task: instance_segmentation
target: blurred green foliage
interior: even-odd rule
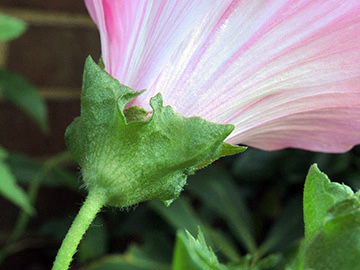
[[[168,258],[168,269],[181,269],[194,267],[198,269],[281,270],[304,270],[305,253],[302,198],[304,184],[308,169],[313,162],[318,161],[320,167],[331,172],[331,177],[337,177],[356,188],[359,177],[358,148],[346,154],[322,154],[296,150],[284,150],[270,153],[252,149],[234,158],[226,158],[212,166],[200,171],[190,178],[183,194],[169,208],[158,202],[153,201],[141,206],[135,212],[123,214],[128,224],[136,224],[136,232],[142,236],[138,249],[142,250],[143,244],[157,248],[156,236],[150,240],[145,236],[149,234],[155,235],[166,232],[168,236],[168,242],[173,243],[170,236],[177,231],[176,247]],[[211,267],[194,254],[194,238],[185,235],[185,228],[193,236],[197,235],[197,225],[200,225],[205,237],[200,234],[198,241],[205,254],[212,249],[221,263]],[[105,269],[109,262],[102,259],[91,261],[98,269]],[[159,224],[149,209],[154,210],[165,222],[173,228],[172,232],[166,224]],[[127,259],[122,255],[117,256],[118,266],[123,265]],[[114,217],[118,222],[119,235],[121,235],[121,218]],[[153,269],[139,266],[131,268],[128,264],[128,269]],[[116,255],[112,255],[112,263],[115,268]],[[320,193],[315,196],[320,197],[321,190],[315,187],[310,187]],[[310,223],[319,218],[315,215],[308,222]],[[154,259],[149,262],[148,267],[158,260]],[[208,259],[214,262],[213,255],[209,255]],[[308,186],[317,184],[308,182]],[[328,265],[323,260],[322,265]],[[317,254],[311,250],[310,254]],[[169,266],[172,259],[172,268]],[[192,260],[187,263],[183,260]],[[130,230],[130,235],[135,232]],[[178,266],[177,261],[182,262]]]
[[[191,177],[181,196],[169,207],[165,207],[161,202],[153,201],[121,211],[110,208],[105,208],[83,239],[73,264],[82,264],[82,269],[183,269],[179,266],[174,266],[174,260],[184,255],[184,250],[190,250],[190,242],[200,241],[206,252],[213,252],[219,260],[220,270],[223,265],[229,269],[245,269],[304,270],[304,254],[317,254],[304,246],[304,231],[302,199],[305,180],[309,166],[317,161],[322,171],[328,172],[329,177],[346,183],[356,190],[359,186],[359,149],[355,148],[351,152],[344,154],[322,154],[296,150],[287,150],[272,152],[249,149],[240,155],[223,159],[213,165],[201,170]],[[64,155],[58,162],[47,163],[47,173],[42,174],[41,186],[56,190],[65,188],[71,192],[81,192],[78,173],[58,166],[71,157]],[[31,238],[37,237],[53,239],[58,243],[51,252],[42,250],[50,259],[55,253],[75,214],[76,208],[67,214],[45,220],[39,223],[36,230],[32,229]],[[42,169],[42,165],[23,155],[10,153],[5,161],[21,184],[29,185]],[[307,224],[315,223],[307,226],[316,228],[309,237],[325,232],[315,222],[320,217],[311,220],[305,216]],[[307,182],[307,189],[320,192],[317,182]],[[204,237],[201,241],[194,238],[198,233],[199,225]],[[314,200],[321,198],[320,194],[304,194]],[[176,255],[176,247],[183,245],[183,255]],[[352,210],[355,206],[351,204],[347,213],[355,220]],[[323,242],[311,242],[315,248]],[[318,202],[308,200],[310,205],[317,205]],[[358,232],[354,225],[352,233]],[[27,238],[26,234],[18,240]],[[186,237],[185,230],[190,233]]]
[[[0,96],[16,105],[35,121],[43,131],[47,131],[47,111],[45,102],[38,92],[36,88],[19,75],[3,68],[0,68]],[[15,204],[28,214],[33,213],[33,208],[27,194],[23,190],[16,182],[16,178],[6,162],[7,155],[5,149],[0,147],[0,194],[2,195]],[[26,29],[26,23],[13,17],[2,14],[0,14],[0,42],[10,41],[20,36]]]
[[[7,155],[4,149],[0,147],[0,194],[7,198],[15,204],[23,209],[26,213],[31,214],[33,213],[33,209],[30,202],[28,197],[21,187],[16,184],[16,180],[11,171],[8,165],[5,161],[6,155]]]
[[[0,13],[0,41],[9,41],[18,37],[23,34],[23,33],[26,29],[26,23],[16,18]]]
[[[11,102],[24,112],[39,125],[40,128],[44,131],[48,131],[47,114],[47,110],[45,102],[38,92],[37,88],[30,83],[20,75],[11,71],[4,69],[0,68],[0,94],[7,100]]]
[[[121,211],[110,208],[105,208],[83,239],[73,264],[83,265],[81,269],[167,269],[183,269],[173,264],[192,250],[197,240],[204,250],[199,252],[215,254],[219,264],[214,268],[198,268],[202,269],[235,269],[304,270],[304,263],[306,255],[308,264],[327,259],[311,249],[327,250],[335,245],[340,246],[341,239],[357,233],[357,204],[340,205],[352,222],[348,222],[335,216],[329,220],[328,208],[335,202],[342,202],[344,198],[336,200],[334,196],[320,193],[335,188],[318,188],[325,185],[315,181],[307,181],[305,189],[305,198],[312,206],[316,205],[318,214],[311,214],[312,218],[305,216],[309,238],[314,240],[305,245],[302,198],[307,171],[312,163],[317,162],[322,171],[328,172],[329,177],[345,183],[355,190],[359,187],[359,147],[346,154],[322,154],[296,150],[287,150],[272,152],[249,149],[240,155],[223,159],[213,165],[201,170],[191,177],[181,196],[169,207],[165,207],[161,202],[153,201]],[[39,188],[66,189],[70,192],[82,192],[76,167],[70,170],[59,165],[70,159],[69,153],[63,154],[44,165],[20,154],[10,153],[5,160],[7,165],[21,184],[27,186],[40,177]],[[51,252],[45,247],[40,252],[52,259],[76,212],[76,208],[66,214],[40,221],[30,235],[32,239],[40,238],[53,239],[56,243]],[[349,232],[341,234],[336,224],[344,224],[349,227]],[[330,224],[322,228],[323,223],[317,224],[320,216],[326,217]],[[10,243],[10,247],[30,236],[25,229],[25,235]],[[336,233],[340,238],[329,240],[327,232]],[[346,187],[336,184],[328,184],[332,186],[341,186],[345,191],[345,197],[352,192]],[[333,198],[327,206],[321,196]],[[198,225],[203,233],[198,240],[194,238],[198,233]],[[333,215],[337,214],[336,209],[329,212]],[[311,190],[319,194],[311,194],[306,191]],[[319,199],[325,208],[317,207],[320,203]],[[9,258],[16,255],[9,251]],[[181,252],[175,251],[182,245]],[[36,215],[29,220],[36,220]],[[189,232],[186,237],[185,230]]]

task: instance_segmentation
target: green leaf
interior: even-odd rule
[[[19,75],[13,72],[4,69],[0,69],[0,92],[4,98],[14,103],[18,107],[22,110],[38,124],[44,132],[48,129],[47,122],[47,110],[45,102],[43,98],[39,94],[36,88]]]
[[[161,262],[170,266],[172,258],[174,245],[174,240],[171,236],[170,239],[168,232],[165,232],[164,228],[160,226],[157,229],[153,228],[149,228],[148,223],[144,224],[150,231],[142,231],[143,237],[143,244],[141,248],[148,256],[150,258],[158,262]]]
[[[151,99],[150,104],[153,109],[151,118],[143,121],[137,121],[145,115],[141,112],[139,118],[133,116],[128,120],[124,114],[124,108],[130,101],[140,94],[121,84],[88,58],[85,65],[82,96],[81,117],[76,119],[67,129],[65,137],[67,145],[74,158],[81,166],[84,180],[88,189],[104,189],[108,196],[108,206],[124,207],[147,200],[158,199],[168,204],[178,197],[186,181],[187,175],[191,174],[197,169],[198,165],[210,160],[214,160],[220,156],[224,139],[230,134],[234,127],[230,125],[222,125],[208,122],[198,117],[186,118],[174,112],[170,106],[163,107],[161,94],[157,95]]]
[[[219,249],[219,252],[226,257],[231,260],[238,260],[240,256],[239,255],[233,242],[220,232],[222,231],[212,229],[208,224],[204,223],[204,219],[200,219],[193,209],[191,207],[190,203],[187,201],[185,195],[178,200],[175,201],[170,207],[166,207],[158,202],[154,201],[150,202],[150,206],[168,222],[172,226],[177,230],[186,230],[193,234],[197,233],[199,225],[201,227],[208,237],[208,240],[212,246]]]
[[[242,192],[231,180],[230,176],[226,171],[210,167],[194,176],[189,187],[190,191],[199,196],[202,202],[220,216],[225,219],[236,237],[247,250],[249,252],[255,252],[256,248],[255,240],[253,236],[254,234],[252,230],[253,226],[250,215],[243,198]]]
[[[250,270],[252,262],[252,257],[250,254],[246,254],[246,255],[242,257],[235,261],[228,263],[227,266],[229,270]]]
[[[305,233],[306,241],[309,242],[318,234],[323,227],[327,211],[337,203],[353,196],[353,191],[348,186],[330,182],[327,176],[319,170],[315,163],[310,169],[306,179],[304,193],[304,211]]]
[[[115,255],[107,256],[90,264],[80,269],[85,270],[117,270],[121,269],[128,270],[168,270],[171,268],[168,264],[155,260],[150,256],[141,248],[133,246],[123,255]]]
[[[198,236],[196,240],[187,230],[186,235],[182,232],[178,232],[173,261],[173,270],[224,270],[228,268],[224,265],[220,264],[215,254],[212,249],[207,246],[204,236],[199,227],[198,232]]]
[[[348,269],[355,270],[359,270],[360,268],[359,260],[360,256],[360,202],[358,198],[353,198],[338,203],[330,209],[327,215],[322,229],[306,247],[305,260],[305,269],[328,270]]]
[[[278,266],[281,265],[282,259],[283,261],[283,256],[280,254],[272,254],[262,259],[258,262],[257,261],[256,265],[250,268],[252,270],[271,270],[278,269]]]
[[[38,230],[38,234],[47,237],[51,236],[50,237],[55,240],[59,242],[63,240],[68,230],[68,229],[71,225],[71,219],[69,218],[69,214],[63,216],[54,218],[49,217],[43,222],[40,225]],[[76,214],[72,213],[70,213],[74,215]]]
[[[6,15],[0,13],[0,41],[9,41],[18,37],[26,30],[26,24],[22,21],[13,17]]]
[[[247,148],[247,147],[235,145],[232,145],[227,143],[223,143],[222,148],[220,155],[220,157],[229,156],[229,155],[233,155],[244,152]]]
[[[349,187],[335,183],[331,183],[325,174],[321,173],[316,166],[312,166],[310,170],[305,184],[304,203],[304,210],[306,234],[305,258],[304,269],[329,270],[347,269],[356,270],[360,269],[359,259],[360,257],[360,205],[359,194],[354,194]]]
[[[16,184],[16,180],[4,160],[6,156],[5,150],[0,147],[0,192],[3,196],[11,201],[15,204],[20,207],[29,214],[32,214],[34,210],[29,202],[27,194]]]
[[[89,261],[100,257],[106,254],[107,250],[107,232],[104,226],[104,221],[98,216],[86,233],[79,246],[77,254],[77,258],[80,263],[84,263]]]
[[[280,253],[271,254],[265,257],[260,260],[257,260],[249,254],[245,255],[238,261],[227,264],[229,270],[304,270],[303,266],[303,262],[304,252],[303,241],[284,250]]]
[[[301,203],[301,198],[296,196],[292,198],[285,203],[286,205],[279,216],[275,221],[270,230],[264,241],[259,248],[261,255],[265,254],[269,252],[274,252],[274,250],[280,250],[286,246],[287,246],[297,239],[303,236],[303,225]]]
[[[153,201],[149,202],[150,207],[156,211],[160,215],[172,226],[177,230],[182,230],[187,229],[190,233],[195,234],[198,230],[198,226],[201,226],[202,228],[207,227],[202,221],[196,214],[191,207],[191,205],[186,198],[186,196],[182,196],[180,199],[175,201],[171,206],[167,207],[160,203],[161,202]]]
[[[286,270],[304,270],[304,269],[305,242],[303,238],[301,241],[299,241],[296,245],[291,248],[286,250],[284,258],[285,266],[281,268],[281,270],[285,269]]]
[[[4,150],[0,145],[0,161],[2,161],[7,158],[7,154],[8,155],[6,151],[5,152],[5,148]]]
[[[238,177],[247,181],[259,181],[261,178],[261,182],[265,178],[279,172],[279,163],[282,161],[281,158],[283,151],[274,151],[272,152],[249,148],[245,155],[239,155],[235,160],[233,164],[233,173]],[[263,172],[266,171],[266,174]]]
[[[222,157],[233,155],[244,152],[247,148],[247,147],[235,145],[233,145],[223,142],[223,143],[220,154],[214,159],[212,160],[208,160],[196,166],[196,169],[200,169],[203,168],[212,163],[216,160]]]
[[[17,153],[12,153],[10,152],[7,158],[7,163],[14,175],[17,180],[20,184],[33,185],[36,180],[40,177],[41,185],[52,187],[64,186],[76,191],[79,191],[79,186],[78,175],[72,171],[66,168],[62,168],[59,163],[66,162],[66,160],[71,161],[71,157],[70,154],[64,153],[54,156],[50,159],[44,164],[42,164],[35,160],[25,155]],[[57,160],[61,158],[61,162]]]

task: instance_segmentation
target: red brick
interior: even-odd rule
[[[99,59],[100,53],[100,43],[98,33],[96,28],[81,27],[49,26],[31,26],[24,35],[10,44],[6,66],[10,69],[18,72],[27,78],[38,86],[55,87],[69,87],[73,88],[80,87],[84,63],[87,56],[92,55],[94,59]]]
[[[29,119],[24,113],[8,102],[2,101],[0,103],[0,145],[11,151],[21,152],[33,156],[48,156],[66,150],[66,147],[64,141],[64,133],[66,128],[72,121],[75,117],[80,115],[80,100],[72,100],[70,101],[48,101],[50,132],[47,134],[43,134],[34,122]]]

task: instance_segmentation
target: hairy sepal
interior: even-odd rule
[[[67,129],[65,135],[66,143],[74,158],[81,166],[84,182],[89,191],[93,189],[104,189],[108,197],[107,205],[119,207],[126,207],[146,200],[157,199],[164,201],[167,205],[177,198],[185,185],[187,176],[202,167],[224,155],[224,140],[235,128],[231,125],[223,125],[209,122],[199,117],[187,118],[174,112],[170,106],[163,106],[162,97],[159,93],[149,101],[153,110],[151,117],[146,119],[144,110],[137,108],[131,110],[131,118],[127,119],[124,113],[125,106],[143,91],[136,92],[121,84],[102,69],[89,57],[86,61],[83,82],[83,88],[81,104],[81,116],[75,119]],[[244,150],[233,145],[232,154]]]

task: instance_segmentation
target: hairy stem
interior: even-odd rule
[[[107,197],[104,191],[100,190],[91,190],[84,203],[75,219],[72,224],[59,250],[55,260],[53,266],[52,270],[67,270],[69,267],[72,259],[80,242],[80,241],[96,215],[106,203]]]

